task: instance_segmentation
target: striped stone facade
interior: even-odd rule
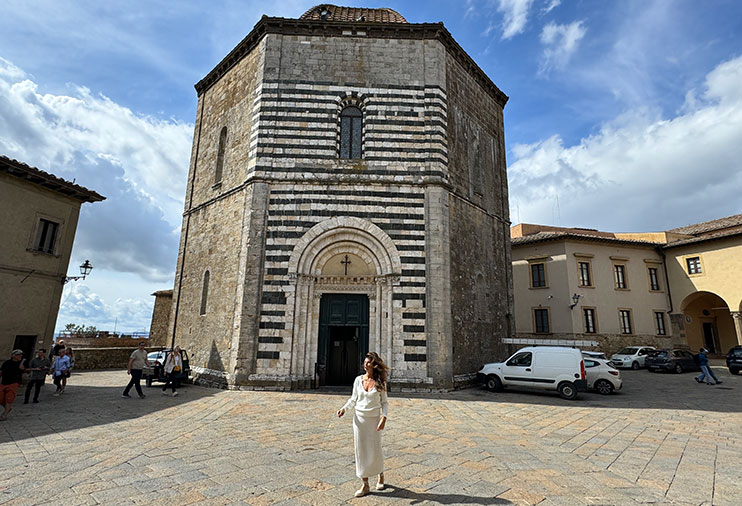
[[[175,286],[171,332],[174,342],[192,351],[191,365],[199,380],[233,387],[270,388],[308,388],[316,378],[320,301],[323,294],[358,293],[369,298],[368,346],[386,359],[392,368],[392,384],[407,388],[450,388],[469,378],[481,361],[492,356],[507,333],[512,306],[508,251],[509,229],[501,112],[506,99],[439,25],[407,25],[411,30],[401,33],[382,23],[340,23],[263,18],[250,35],[197,86],[199,101]],[[340,159],[340,112],[349,105],[362,110],[361,159]],[[453,103],[448,88],[455,88]]]

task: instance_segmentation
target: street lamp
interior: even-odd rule
[[[80,265],[80,270],[81,276],[62,276],[62,283],[63,285],[72,280],[85,279],[87,275],[89,275],[93,268],[93,265],[86,259],[83,264]]]
[[[583,295],[575,293],[574,295],[573,293],[572,299],[573,303],[569,305],[570,310],[574,309],[574,307],[578,304],[579,300],[582,296]]]

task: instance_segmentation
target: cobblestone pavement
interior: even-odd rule
[[[128,376],[120,371],[74,373],[63,396],[51,397],[52,385],[47,384],[40,404],[23,405],[21,395],[8,421],[0,423],[0,504],[279,504],[283,505],[386,504],[519,504],[529,505],[740,504],[742,500],[742,377],[733,377],[722,366],[714,367],[722,386],[696,385],[691,374],[675,375],[633,371],[624,371],[625,389],[611,396],[584,393],[578,401],[565,401],[555,395],[509,391],[494,394],[478,388],[447,394],[391,395],[390,416],[384,435],[388,489],[360,499],[352,498],[360,482],[355,477],[350,417],[338,420],[333,413],[345,401],[345,394],[321,391],[279,393],[275,392],[225,391],[186,386],[177,398],[161,396],[158,388],[150,388],[146,399],[119,397]]]

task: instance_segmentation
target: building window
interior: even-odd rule
[[[632,325],[631,310],[627,309],[623,309],[619,311],[620,326],[621,334],[632,334]]]
[[[687,270],[689,274],[698,274],[702,273],[702,269],[700,259],[700,257],[691,257],[686,259]]]
[[[658,274],[658,269],[655,267],[649,267],[648,270],[650,289],[652,291],[658,291],[660,290]]]
[[[358,107],[352,106],[348,106],[343,109],[340,115],[340,158],[351,159],[358,159],[362,158],[361,154],[362,136],[362,112]]]
[[[214,182],[215,184],[221,182],[223,177],[223,172],[224,160],[227,138],[227,128],[226,126],[222,128],[220,133],[217,152],[217,158],[216,162]]]
[[[614,269],[615,289],[627,289],[626,269],[625,265],[619,264],[614,264]]]
[[[534,309],[535,333],[550,333],[549,320],[549,314],[548,309],[539,308],[541,309]]]
[[[664,313],[664,312],[659,311],[654,312],[656,328],[656,335],[666,335],[666,331]]]
[[[584,326],[584,333],[597,333],[596,322],[596,312],[595,308],[583,308]]]
[[[53,253],[59,227],[58,223],[45,219],[41,218],[38,225],[37,234],[33,249],[40,252],[49,253]]]
[[[205,315],[206,313],[208,295],[209,287],[210,274],[208,270],[204,274],[203,279],[201,300],[200,311],[200,315]]]
[[[578,261],[579,285],[582,286],[592,286],[591,277],[591,267],[590,262],[586,261]]]
[[[545,263],[530,263],[531,273],[531,288],[543,288],[547,287],[546,282]]]

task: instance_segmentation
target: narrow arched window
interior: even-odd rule
[[[215,178],[214,182],[217,183],[221,182],[223,173],[224,157],[226,147],[227,135],[227,130],[226,126],[222,128],[220,133],[217,154],[217,158],[215,172]]]
[[[361,159],[362,129],[362,113],[360,109],[354,106],[348,106],[343,109],[340,115],[340,158],[353,159]]]
[[[206,311],[208,295],[210,274],[208,270],[204,273],[203,279],[200,310],[200,315],[205,315]]]

